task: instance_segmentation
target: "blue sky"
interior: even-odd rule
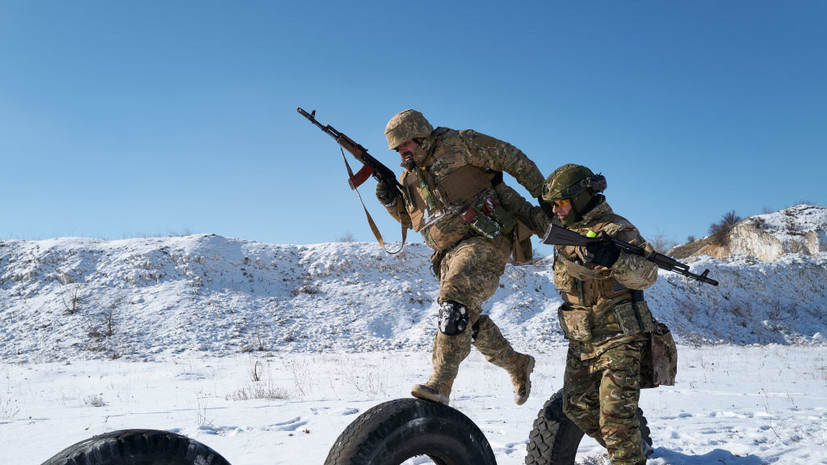
[[[350,233],[356,240],[373,241],[356,195],[348,189],[337,144],[295,112],[299,105],[367,147],[374,156],[399,172],[397,155],[387,149],[382,131],[388,119],[403,108],[417,108],[436,126],[471,128],[515,144],[547,174],[563,163],[582,163],[607,176],[609,202],[648,236],[659,234],[677,242],[706,235],[709,225],[731,209],[744,217],[805,202],[827,205],[827,58],[827,1],[697,1],[481,2],[47,1],[4,0],[0,10],[0,239],[42,239],[77,235],[107,239],[189,233],[211,233],[263,242],[301,244],[334,241]],[[360,190],[387,240],[399,240],[399,230],[373,197],[374,180]]]

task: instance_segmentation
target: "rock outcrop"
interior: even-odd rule
[[[679,259],[702,255],[723,259],[736,255],[748,256],[766,262],[772,262],[789,253],[812,255],[827,251],[827,207],[804,204],[800,204],[772,213],[752,216],[734,225],[725,233],[705,238],[675,247],[669,251],[669,255]]]

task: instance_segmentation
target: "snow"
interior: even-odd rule
[[[409,395],[409,387],[429,376],[437,282],[428,269],[429,250],[421,244],[408,244],[400,255],[387,255],[374,243],[339,243],[304,245],[265,244],[213,235],[107,240],[64,238],[41,241],[0,241],[0,455],[5,463],[37,465],[70,444],[104,432],[128,428],[164,429],[191,436],[215,449],[235,465],[322,463],[335,439],[359,414],[379,403]],[[656,316],[670,326],[679,344],[678,384],[642,392],[641,404],[651,428],[656,450],[649,464],[827,464],[824,430],[827,418],[827,291],[827,252],[807,255],[786,253],[770,263],[739,255],[726,260],[701,258],[690,261],[694,273],[708,269],[721,286],[701,285],[664,270],[646,296]],[[473,352],[460,371],[450,404],[471,418],[486,435],[500,464],[523,464],[528,433],[544,401],[561,388],[565,347],[555,316],[560,301],[551,279],[549,259],[525,266],[507,266],[499,291],[484,307],[518,350],[531,352],[538,360],[531,399],[523,406],[514,405],[508,375]],[[596,442],[584,439],[578,458],[579,464],[609,464]],[[801,224],[786,223],[782,233],[814,231],[823,236],[823,219],[804,216]],[[765,225],[779,220],[767,214]]]

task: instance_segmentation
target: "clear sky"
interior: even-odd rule
[[[512,143],[532,158],[546,175],[563,163],[582,163],[607,176],[609,202],[648,236],[660,234],[676,242],[706,235],[710,224],[732,209],[744,217],[805,202],[827,205],[827,6],[824,0],[768,1],[755,0],[531,2],[371,1],[70,1],[0,0],[0,240],[82,236],[109,239],[187,233],[211,233],[263,242],[301,244],[334,241],[350,233],[356,240],[373,241],[356,194],[349,190],[338,145],[296,113],[296,106],[317,111],[317,118],[350,136],[399,173],[398,156],[387,149],[382,130],[390,117],[406,108],[417,108],[436,126],[476,130]],[[387,240],[400,240],[399,228],[375,200],[373,179],[360,190]]]

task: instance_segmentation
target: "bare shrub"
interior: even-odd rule
[[[733,210],[724,214],[718,223],[713,223],[709,228],[710,240],[717,245],[726,245],[728,242],[728,234],[734,225],[741,221],[741,217]]]
[[[79,306],[81,302],[80,287],[77,285],[68,285],[64,287],[61,297],[65,313],[71,315],[76,314],[79,310]]]
[[[656,252],[664,253],[672,248],[678,244],[676,242],[669,239],[662,233],[658,233],[648,240]]]
[[[269,383],[256,383],[248,384],[236,391],[224,397],[227,400],[232,400],[241,401],[253,399],[280,400],[288,399],[289,395],[287,391],[268,382]]]
[[[19,411],[18,401],[8,398],[0,398],[0,420],[11,420],[15,418]]]
[[[248,373],[251,381],[247,383],[241,388],[225,396],[225,400],[233,400],[240,401],[254,399],[261,399],[276,400],[287,399],[289,395],[286,389],[276,386],[270,381],[266,382],[262,382],[263,376],[266,369],[263,363],[259,360],[254,360]]]
[[[102,394],[96,394],[94,395],[90,395],[84,398],[83,401],[84,405],[95,407],[102,407],[108,405],[103,399]]]
[[[343,242],[348,243],[355,242],[355,237],[353,233],[349,231],[347,231],[341,235],[336,238],[336,242]]]

